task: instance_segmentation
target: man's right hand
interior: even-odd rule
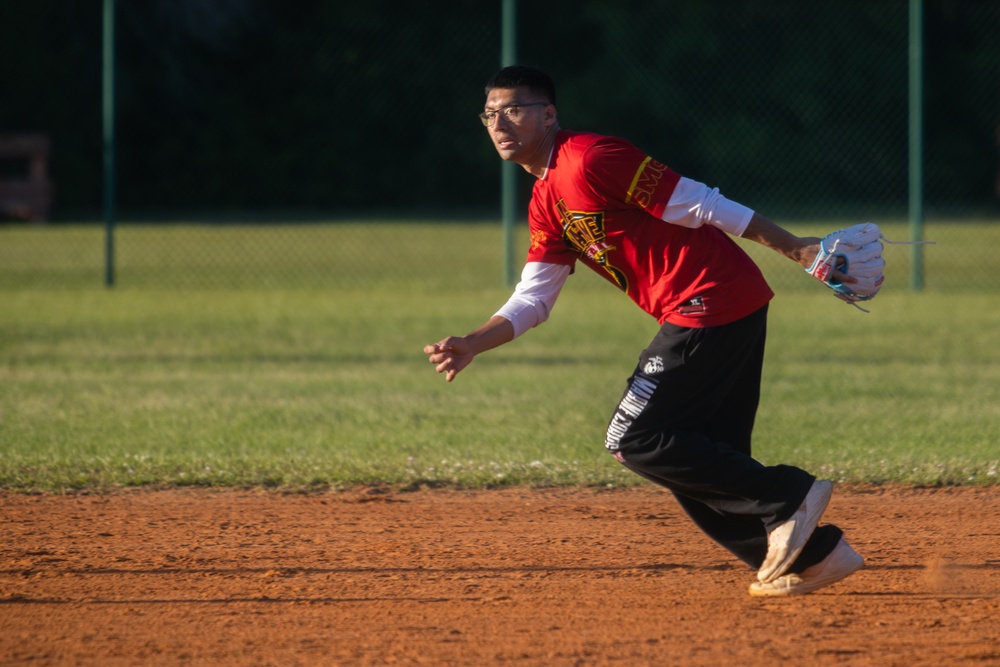
[[[451,382],[457,374],[471,363],[475,354],[466,338],[451,336],[437,343],[428,345],[423,348],[423,352],[428,355],[430,363],[435,364],[437,373],[445,373],[446,381]]]
[[[451,336],[437,343],[424,346],[423,352],[428,355],[430,363],[435,364],[437,373],[445,373],[446,381],[451,382],[458,373],[469,365],[477,354],[494,348],[513,340],[515,336],[513,325],[506,319],[500,316],[494,316],[476,330],[463,337]]]

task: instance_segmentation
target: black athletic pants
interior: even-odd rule
[[[799,507],[816,477],[798,468],[786,465],[766,466],[751,457],[751,437],[760,395],[761,372],[765,345],[767,306],[732,324],[708,328],[685,328],[665,323],[642,355],[609,425],[606,444],[619,461],[638,474],[672,491],[683,508],[704,532],[754,569],[759,569],[767,552],[767,528],[788,519]],[[843,533],[833,525],[819,527],[790,571],[799,572],[827,557]]]

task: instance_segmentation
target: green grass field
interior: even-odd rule
[[[169,484],[255,486],[293,490],[341,487],[358,483],[476,486],[507,484],[642,484],[603,451],[603,428],[637,357],[657,326],[608,285],[583,270],[572,278],[548,324],[479,359],[451,385],[443,382],[421,354],[422,345],[475,327],[505,301],[497,229],[489,225],[339,225],[272,228],[124,227],[118,235],[119,287],[102,289],[100,228],[0,228],[0,488],[23,491]],[[907,289],[909,249],[889,248],[889,283],[866,315],[834,299],[786,259],[759,257],[776,290],[754,453],[765,463],[790,462],[839,481],[924,484],[997,484],[1000,422],[1000,287],[970,271],[990,264],[982,229],[996,237],[995,226],[957,224],[932,230],[939,245],[926,250],[927,291],[916,295]]]

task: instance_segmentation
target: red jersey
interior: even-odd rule
[[[530,246],[527,260],[574,266],[578,259],[622,290],[657,321],[689,327],[708,327],[730,323],[750,314],[767,304],[774,295],[759,269],[746,253],[723,231],[711,224],[692,229],[665,222],[661,217],[681,176],[624,140],[588,133],[559,131],[545,176],[535,182],[529,209]]]

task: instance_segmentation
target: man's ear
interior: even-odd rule
[[[555,105],[550,104],[545,107],[544,112],[544,118],[546,125],[550,125],[555,123],[557,119],[557,111]]]

